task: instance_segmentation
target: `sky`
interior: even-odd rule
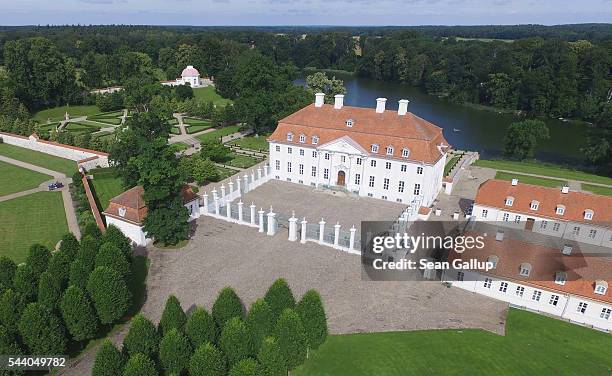
[[[378,1],[368,0],[0,0],[0,25],[94,24],[202,25],[220,26],[225,25],[466,25],[489,24],[521,24],[534,23],[547,25],[573,23],[602,22],[612,22],[612,0],[382,0]]]

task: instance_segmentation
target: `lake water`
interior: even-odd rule
[[[501,156],[503,152],[503,139],[507,128],[512,122],[517,120],[513,114],[504,114],[493,111],[481,110],[454,103],[425,94],[418,88],[400,84],[391,83],[345,75],[336,77],[343,79],[347,91],[344,104],[353,106],[374,108],[376,104],[376,98],[381,97],[387,98],[387,108],[396,110],[400,99],[410,99],[409,111],[443,128],[445,137],[455,149],[478,151],[484,157],[492,157]],[[550,119],[546,121],[550,131],[550,139],[541,142],[536,151],[536,158],[545,161],[569,164],[582,164],[582,155],[579,149],[586,144],[586,125],[578,122],[566,122],[554,119]],[[304,79],[298,79],[294,83],[304,85]]]

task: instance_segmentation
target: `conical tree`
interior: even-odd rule
[[[126,364],[123,372],[123,376],[158,376],[158,373],[156,369],[155,364],[150,358],[143,354],[137,353],[130,357]]]
[[[229,376],[258,376],[258,362],[251,358],[247,358],[242,360],[236,364],[230,369]]]
[[[0,293],[4,292],[7,289],[11,289],[13,286],[13,280],[15,272],[16,272],[17,266],[14,261],[5,256],[0,256]]]
[[[77,255],[80,247],[80,243],[72,233],[68,233],[62,237],[60,245],[59,250],[69,256],[72,261]]]
[[[162,335],[168,332],[173,329],[182,330],[187,320],[186,315],[182,308],[178,299],[175,295],[170,295],[167,300],[165,306],[159,325],[159,328]]]
[[[90,236],[94,239],[98,241],[100,240],[102,236],[102,232],[101,231],[95,222],[90,222],[85,224],[83,232],[82,237]]]
[[[232,366],[240,361],[249,357],[251,348],[249,334],[245,324],[240,318],[234,317],[229,320],[224,327],[221,333],[220,342],[220,347],[226,355],[229,365]]]
[[[60,304],[61,313],[67,328],[70,334],[75,341],[80,341],[93,338],[97,334],[99,323],[92,304],[82,290],[75,286],[69,286],[63,294]]]
[[[31,354],[63,354],[66,349],[67,340],[65,334],[61,321],[58,317],[39,303],[30,303],[24,310],[18,323],[19,332],[23,341],[29,349]]]
[[[218,335],[217,328],[214,320],[210,314],[202,307],[198,307],[190,314],[185,327],[185,331],[193,346],[197,348],[209,342],[211,343],[215,343]]]
[[[62,290],[67,286],[69,280],[70,274],[70,266],[72,262],[72,258],[66,251],[60,250],[53,254],[49,262],[47,271],[55,278],[59,285]]]
[[[128,309],[131,295],[124,281],[116,271],[106,267],[97,267],[91,274],[87,283],[87,290],[93,301],[98,316],[102,324],[109,324],[122,317]]]
[[[95,263],[95,267],[104,266],[108,267],[116,271],[124,278],[130,274],[130,265],[123,252],[119,248],[114,245],[110,243],[104,243],[99,249],[96,256]]]
[[[121,375],[123,372],[125,361],[121,353],[113,344],[109,339],[105,339],[100,346],[98,351],[92,368],[92,372],[91,376],[114,376]]]
[[[17,330],[17,324],[21,316],[22,312],[25,307],[24,302],[20,295],[14,291],[9,289],[4,292],[0,297],[0,322],[4,327],[13,332]]]
[[[257,358],[260,364],[259,375],[257,376],[287,376],[287,369],[284,358],[277,340],[273,337],[266,337],[263,341]]]
[[[288,369],[293,369],[305,361],[307,352],[307,340],[301,320],[298,314],[293,309],[285,309],[282,313],[277,322],[274,331],[274,336],[278,339],[278,343],[282,354]]]
[[[82,289],[85,289],[87,285],[87,282],[92,271],[87,263],[84,262],[77,258],[72,262],[70,266],[69,277],[69,285],[73,285],[78,287]]]
[[[151,357],[155,356],[157,354],[159,343],[159,335],[153,323],[147,318],[141,314],[139,314],[132,319],[129,331],[124,340],[123,345],[128,354],[133,355],[137,353],[141,353]]]
[[[314,290],[309,290],[302,298],[296,307],[296,311],[300,317],[303,325],[310,348],[316,349],[326,340],[328,332],[327,319],[320,295]]]
[[[191,346],[187,337],[175,328],[174,328],[165,333],[161,341],[159,347],[159,358],[162,366],[166,373],[180,375],[188,366],[192,351]]]
[[[227,371],[226,362],[222,352],[210,343],[206,343],[198,348],[190,359],[189,366],[189,376],[225,376]]]
[[[38,287],[37,301],[48,309],[53,311],[57,306],[61,297],[61,288],[58,281],[48,272],[45,272],[41,274]]]
[[[22,264],[18,266],[13,279],[13,290],[17,293],[27,302],[32,302],[36,300],[38,289],[39,274],[36,274],[32,268],[29,264]]]
[[[26,263],[32,268],[33,273],[39,275],[43,273],[47,269],[49,261],[51,257],[51,253],[48,248],[42,245],[38,244],[33,244],[30,248],[28,255],[26,259]]]
[[[272,310],[273,320],[275,322],[277,321],[284,309],[295,309],[295,299],[290,288],[285,280],[279,277],[269,288],[264,298]]]
[[[229,287],[225,287],[220,292],[212,308],[212,315],[216,322],[219,328],[223,328],[226,322],[234,317],[243,318],[243,306],[241,301],[233,289]]]
[[[265,337],[271,334],[274,326],[272,311],[267,302],[263,299],[257,299],[251,306],[246,318],[246,324],[250,334],[252,347],[251,354],[256,355],[259,351],[262,342]]]
[[[102,237],[102,243],[108,243],[112,244],[121,250],[126,258],[126,260],[130,261],[132,256],[132,248],[130,240],[114,225],[109,225],[106,230]]]
[[[89,270],[93,270],[95,266],[95,262],[96,258],[100,245],[99,240],[94,238],[90,236],[83,236],[82,240],[81,238],[80,248],[76,259],[81,261]]]

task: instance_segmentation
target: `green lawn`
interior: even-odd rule
[[[247,168],[252,166],[260,162],[260,160],[256,158],[249,156],[242,155],[234,153],[233,153],[231,157],[231,159],[224,163],[224,164],[235,167],[242,168]]]
[[[100,169],[95,169],[91,171],[93,178],[90,182],[94,192],[98,206],[98,208],[101,212],[107,208],[111,199],[124,191],[122,179],[116,176],[115,168],[102,168]]]
[[[88,120],[111,125],[120,125],[121,123],[121,119],[119,118],[114,118],[110,117],[108,118],[88,118]]]
[[[592,193],[601,195],[612,196],[612,188],[597,186],[589,184],[582,184],[582,189],[588,191],[592,192]]]
[[[267,140],[270,134],[268,132],[267,134],[257,135],[253,135],[247,136],[237,140],[232,141],[231,144],[238,146],[242,148],[257,151],[268,151],[269,147]]]
[[[176,118],[171,118],[173,119],[169,119],[168,122],[167,120],[168,124],[173,125],[178,125],[179,122],[178,121]]]
[[[514,375],[610,375],[612,367],[611,335],[529,312],[510,309],[506,327],[506,335],[502,336],[478,329],[458,330],[430,330],[407,332],[368,333],[330,336],[318,350],[312,352],[307,362],[292,372],[292,376],[352,376],[463,375],[469,376]]]
[[[174,153],[179,152],[188,149],[188,145],[185,144],[181,142],[177,142],[170,145]]]
[[[496,179],[510,181],[514,178],[518,179],[520,183],[530,184],[542,186],[547,187],[562,187],[567,181],[560,180],[543,178],[513,173],[509,173],[498,171],[495,176]]]
[[[64,129],[74,133],[90,133],[98,131],[101,129],[101,126],[90,123],[80,122],[71,122],[66,125]]]
[[[41,123],[46,123],[49,119],[52,121],[59,121],[65,119],[65,113],[68,112],[70,118],[78,117],[83,116],[89,116],[100,113],[100,109],[94,105],[85,106],[84,104],[80,106],[65,106],[53,108],[42,110],[33,115],[33,119]]]
[[[38,187],[42,182],[52,179],[51,176],[16,166],[11,164],[0,161],[0,196],[2,196]]]
[[[215,86],[207,86],[209,87],[197,88],[193,88],[194,97],[199,100],[205,102],[213,102],[214,105],[220,106],[224,106],[227,104],[232,102],[231,100],[221,97],[215,90]]]
[[[87,117],[92,119],[105,118],[115,118],[119,117],[123,115],[123,111],[112,111],[108,112],[105,112],[93,115],[94,116]]]
[[[240,127],[239,125],[232,125],[234,126],[229,126],[217,129],[213,131],[197,136],[196,138],[203,142],[213,140],[219,140],[220,137],[226,136],[239,131]]]
[[[449,160],[448,160],[446,164],[444,169],[443,176],[447,176],[455,165],[459,160],[461,157],[461,155],[455,155]]]
[[[0,255],[5,255],[19,263],[24,261],[31,244],[38,243],[42,244],[53,250],[55,245],[68,230],[62,199],[60,192],[39,192],[0,203],[0,250]]]
[[[190,125],[186,127],[186,132],[189,134],[191,134],[199,132],[207,129],[211,127],[213,125],[211,124],[209,125]]]
[[[177,135],[181,134],[180,129],[181,128],[177,127],[174,126],[170,128],[170,133],[176,135]]]
[[[57,157],[47,154],[3,143],[4,144],[0,144],[0,154],[10,158],[18,160],[63,173],[70,177],[77,171],[77,166],[76,162],[68,159]]]
[[[481,160],[483,159],[475,161],[474,165],[482,167],[486,167],[498,169],[528,173],[570,180],[579,180],[612,185],[612,178],[608,177],[600,176],[556,165],[539,162],[523,162],[503,160]]]
[[[211,121],[209,120],[199,119],[197,118],[187,117],[183,119],[183,123],[192,126],[204,126],[211,127],[212,125]]]

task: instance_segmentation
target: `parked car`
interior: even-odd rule
[[[56,181],[48,185],[49,190],[52,190],[59,189],[63,187],[63,183],[59,182],[60,181]]]

